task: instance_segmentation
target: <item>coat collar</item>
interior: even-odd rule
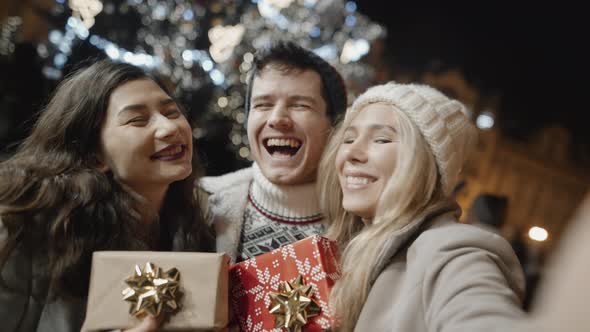
[[[230,258],[232,263],[236,262],[243,222],[243,214],[247,203],[248,195],[248,190],[252,181],[252,167],[217,177],[205,177],[200,180],[200,184],[201,188],[210,194],[208,201],[208,222],[213,224],[216,234],[216,251],[226,253]]]
[[[439,203],[438,206],[420,216],[413,221],[399,229],[393,232],[390,238],[385,243],[378,260],[370,276],[370,283],[373,284],[379,275],[389,264],[394,256],[410,244],[412,240],[416,238],[424,228],[438,220],[456,220],[461,214],[461,209],[456,202],[450,200]]]

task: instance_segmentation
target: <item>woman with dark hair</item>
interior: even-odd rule
[[[103,60],[72,74],[61,83],[30,134],[14,156],[0,165],[0,319],[3,331],[79,331],[84,316],[92,253],[99,250],[211,251],[214,238],[205,224],[193,189],[195,178],[192,130],[182,110],[163,85],[140,69],[130,65]]]

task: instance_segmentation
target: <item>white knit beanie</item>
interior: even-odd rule
[[[441,180],[442,188],[446,196],[450,195],[458,181],[459,174],[468,155],[475,144],[477,137],[477,131],[466,115],[466,110],[463,104],[455,100],[450,99],[434,88],[425,85],[409,84],[400,84],[392,82],[370,88],[356,99],[351,107],[350,111],[358,111],[370,104],[379,102],[390,104],[403,111],[421,132],[435,158]]]

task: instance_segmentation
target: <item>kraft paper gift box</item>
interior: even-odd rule
[[[163,309],[170,308],[177,303],[179,307],[175,313],[163,313],[168,316],[159,331],[215,331],[225,328],[228,322],[228,279],[229,257],[223,254],[213,253],[181,252],[102,251],[93,253],[92,269],[85,320],[81,331],[99,331],[131,328],[140,323],[141,319],[130,314],[130,309],[136,302],[123,300],[123,293],[130,285],[126,283],[127,279],[135,275],[137,266],[145,278],[147,271],[146,263],[151,263],[163,273],[174,268],[178,270],[178,276],[174,273],[160,276],[174,276],[178,278],[177,290],[170,288],[166,291],[176,294],[180,293],[180,298],[175,301],[164,303]],[[160,300],[165,298],[166,294],[160,294]],[[146,285],[158,284],[157,280]],[[143,297],[141,303],[147,303]],[[145,279],[141,283],[146,286]],[[141,289],[138,294],[146,289]]]
[[[282,309],[273,299],[272,294],[280,293],[281,284],[287,287],[299,287],[293,282],[299,275],[305,285],[309,285],[314,294],[310,298],[317,304],[318,316],[310,317],[301,329],[306,332],[331,330],[334,325],[334,318],[328,304],[329,293],[334,283],[340,276],[337,247],[335,242],[319,236],[312,236],[234,265],[230,269],[230,304],[233,315],[232,324],[237,324],[242,331],[281,331],[286,329],[277,329],[275,325]],[[278,315],[271,314],[270,307],[275,307]],[[285,285],[286,281],[291,281],[291,285]],[[293,326],[292,332],[298,330]]]

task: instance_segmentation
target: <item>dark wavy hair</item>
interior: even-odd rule
[[[245,112],[249,112],[251,105],[252,88],[254,79],[256,76],[260,75],[264,68],[270,65],[276,65],[279,69],[287,74],[290,70],[311,70],[317,72],[321,78],[322,90],[322,94],[327,106],[327,114],[333,126],[340,120],[346,110],[347,104],[347,93],[345,84],[343,78],[333,66],[310,50],[306,49],[291,41],[287,40],[278,40],[266,47],[257,50],[254,60],[253,68],[249,75],[246,88],[245,107]]]
[[[122,84],[139,79],[152,79],[170,95],[165,86],[142,70],[132,65],[101,60],[70,75],[61,82],[30,134],[13,157],[0,164],[0,216],[9,237],[0,252],[0,267],[3,268],[11,253],[22,246],[35,257],[47,257],[45,268],[51,291],[56,296],[85,296],[88,288],[92,253],[98,250],[151,250],[208,251],[212,249],[213,237],[203,218],[194,184],[200,171],[195,161],[192,175],[183,180],[171,183],[156,222],[148,228],[140,219],[140,212],[148,208],[140,196],[114,179],[113,173],[101,171],[97,155],[100,143],[100,133],[105,117],[111,93]]]

